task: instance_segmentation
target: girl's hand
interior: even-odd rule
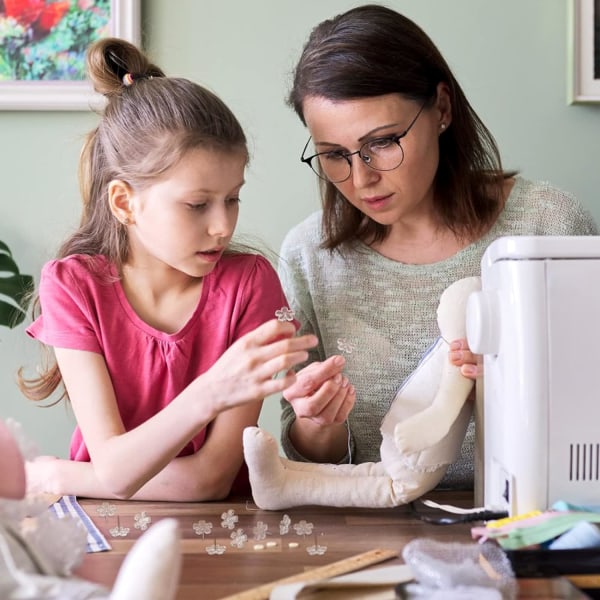
[[[62,460],[53,456],[39,456],[30,461],[26,461],[25,466],[26,473],[27,493],[35,495],[47,493],[50,494],[59,494],[63,492],[59,491],[60,486],[56,476],[56,468]]]
[[[309,419],[318,425],[324,426],[343,423],[347,418],[354,405],[356,398],[354,388],[342,372],[345,362],[344,357],[336,355],[329,358],[325,361],[312,363],[296,374],[296,381],[283,391],[283,396],[292,406],[297,417]]]
[[[481,376],[483,371],[481,361],[481,356],[471,352],[466,339],[455,340],[450,343],[449,358],[450,362],[454,365],[460,367],[462,375],[470,379],[476,379]]]
[[[267,396],[280,392],[294,383],[296,377],[292,370],[293,367],[306,361],[308,357],[308,349],[317,345],[318,341],[314,335],[295,337],[296,329],[292,323],[272,319],[237,340],[201,378],[204,386],[211,390],[217,400],[214,408],[217,413],[251,401],[261,400]],[[275,378],[280,373],[285,373],[282,377]]]

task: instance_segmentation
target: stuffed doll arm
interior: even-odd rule
[[[449,341],[466,337],[466,302],[471,293],[481,288],[479,277],[470,277],[458,281],[448,287],[441,296],[437,314],[437,319],[441,338],[432,351],[442,356],[441,363],[436,371],[440,373],[435,395],[429,406],[407,418],[397,414],[394,436],[398,452],[408,454],[421,451],[434,446],[449,432],[473,387],[474,382],[462,375],[460,368],[452,364],[448,358]]]

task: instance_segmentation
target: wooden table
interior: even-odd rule
[[[470,524],[440,526],[426,523],[413,517],[406,506],[389,509],[347,509],[316,507],[302,507],[281,511],[259,511],[251,501],[236,499],[225,502],[197,503],[162,503],[115,501],[117,512],[115,516],[105,518],[98,515],[99,500],[79,499],[81,505],[103,533],[113,550],[86,555],[77,575],[111,587],[125,555],[144,531],[134,528],[134,516],[143,511],[155,522],[166,517],[176,517],[181,527],[183,563],[177,600],[204,600],[221,599],[246,590],[375,549],[390,549],[400,554],[404,545],[414,538],[427,537],[445,541],[471,541]],[[520,580],[520,598],[585,598],[563,579],[553,580]],[[438,493],[427,495],[436,501],[472,507],[472,495],[467,493]],[[242,528],[249,539],[241,549],[231,546],[231,532]],[[231,509],[239,519],[232,531],[222,526],[222,514]],[[193,525],[199,521],[212,522],[212,532],[203,538],[194,532]],[[126,538],[114,538],[108,533],[117,523],[117,515],[121,526],[131,528]],[[303,520],[313,524],[312,534],[306,536],[298,535],[293,526]],[[256,541],[253,531],[261,522],[268,527],[266,540]],[[291,521],[289,533],[280,536],[279,523],[287,513]],[[206,548],[216,544],[226,546],[226,551],[221,555],[209,555]],[[323,555],[309,555],[307,547],[316,545],[328,547]],[[255,549],[256,543],[265,547]],[[391,560],[401,563],[400,558]]]

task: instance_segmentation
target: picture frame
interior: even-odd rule
[[[139,45],[141,37],[140,12],[140,0],[39,0],[20,3],[27,8],[20,22],[14,15],[19,8],[19,0],[0,0],[0,19],[4,18],[19,33],[25,31],[30,44],[24,46],[21,37],[18,56],[13,52],[9,57],[15,60],[7,66],[6,53],[12,47],[2,45],[10,38],[0,38],[0,68],[5,67],[0,77],[0,110],[21,111],[67,111],[92,110],[102,105],[102,97],[94,92],[91,85],[85,78],[85,48],[95,40],[105,37],[119,37]],[[36,65],[47,64],[55,70],[49,78],[36,78]],[[78,46],[70,46],[53,55],[54,47],[59,47],[63,39],[77,42]],[[30,7],[33,3],[47,12],[37,13],[34,21]],[[26,75],[22,78],[9,78],[18,69]],[[85,23],[81,30],[74,31],[74,25]],[[61,39],[59,26],[64,28],[65,36]],[[60,24],[60,19],[72,19],[71,24],[64,22]],[[27,62],[29,55],[36,58]],[[96,24],[101,25],[96,29],[91,29]],[[72,72],[78,73],[71,79]]]
[[[569,104],[586,103],[600,103],[600,0],[570,0],[569,15],[569,47],[568,100]]]

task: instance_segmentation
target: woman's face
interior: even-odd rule
[[[308,96],[303,105],[304,115],[315,149],[309,147],[304,155],[327,152],[326,160],[346,161],[339,153],[354,153],[367,142],[382,138],[382,143],[376,142],[372,146],[376,152],[379,147],[386,148],[389,143],[386,139],[403,133],[410,125],[410,130],[399,142],[405,154],[401,164],[390,170],[377,170],[368,166],[357,154],[351,155],[351,173],[347,180],[335,184],[337,188],[350,203],[377,223],[393,227],[397,225],[414,223],[416,219],[424,218],[431,219],[433,208],[433,184],[439,161],[439,136],[450,123],[449,101],[444,89],[440,87],[437,101],[420,112],[422,104],[395,94],[339,101],[335,101],[319,96]]]

